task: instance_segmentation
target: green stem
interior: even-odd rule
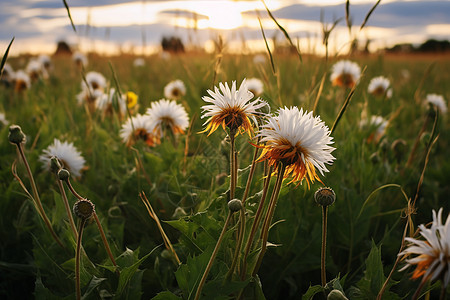
[[[324,205],[323,207],[322,205],[322,238],[321,259],[321,277],[322,285],[324,288],[327,282],[326,279],[326,267],[325,263],[326,253],[326,246],[327,226],[327,211],[328,207]]]
[[[236,186],[237,176],[236,160],[235,151],[235,134],[234,130],[230,130],[230,181],[230,196],[229,200],[230,200],[234,199]]]
[[[281,188],[285,170],[285,165],[281,162],[278,167],[278,175],[276,183],[270,199],[268,210],[263,224],[262,231],[262,238],[261,251],[258,257],[258,259],[252,273],[255,277],[261,265],[262,261],[267,248],[267,243],[270,226],[274,213],[276,205],[278,198],[279,192]]]
[[[71,184],[69,179],[68,179],[66,180],[65,181],[65,182],[67,185],[72,194],[78,199],[81,200],[86,199],[84,198],[76,192]]]
[[[244,280],[246,271],[247,263],[247,258],[253,242],[256,232],[257,229],[260,223],[264,205],[268,190],[272,172],[272,167],[270,167],[268,171],[267,175],[265,179],[263,191],[256,214],[255,213],[255,218],[253,222],[250,234],[245,247],[244,254],[243,263],[243,267],[241,271],[241,279]]]
[[[247,181],[246,186],[242,200],[242,202],[243,206],[244,206],[246,199],[247,199],[254,173],[255,172],[256,162],[257,157],[259,148],[255,146],[255,150],[254,155],[252,161],[251,167]],[[260,138],[258,138],[257,144],[259,144]]]
[[[420,296],[421,291],[424,286],[427,282],[426,278],[424,277],[421,282],[419,286],[415,292],[411,299],[413,300],[417,300]]]
[[[52,236],[59,245],[63,248],[65,248],[63,244],[58,237],[54,231],[50,222],[46,214],[42,205],[32,173],[21,144],[19,143],[20,144],[16,144],[21,157],[23,161],[29,177],[30,178],[30,182],[33,194],[33,199],[35,203],[39,213],[50,232]]]
[[[78,232],[79,232],[77,240],[76,254],[75,261],[75,279],[76,295],[76,299],[79,300],[81,299],[80,278],[80,255],[81,245],[83,230],[84,227],[86,222],[86,219],[81,219],[80,226]]]
[[[206,280],[206,279],[214,261],[220,247],[222,241],[225,235],[226,229],[231,219],[232,213],[230,210],[227,217],[221,233],[214,249],[206,268],[204,272],[196,292],[195,299],[193,300],[198,300],[200,297],[203,286],[205,284]]]
[[[240,211],[240,219],[239,236],[236,245],[235,253],[234,254],[232,264],[228,272],[227,271],[226,279],[230,279],[233,273],[237,263],[240,256],[240,252],[242,245],[243,239],[245,232],[245,209],[243,205]]]
[[[94,218],[96,222],[102,239],[103,243],[111,261],[112,261],[113,265],[117,267],[117,265],[113,255],[110,248],[109,244],[107,240],[101,224],[95,211],[93,213]]]
[[[78,235],[77,231],[73,218],[72,214],[67,197],[62,182],[57,177],[57,184],[58,186],[63,199],[64,204],[69,221],[70,226],[74,235],[75,239],[77,239]]]

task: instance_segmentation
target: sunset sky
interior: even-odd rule
[[[226,42],[229,50],[240,50],[244,44],[247,50],[263,50],[265,46],[262,37],[258,19],[259,14],[267,37],[271,39],[276,36],[279,42],[284,40],[283,34],[278,30],[274,22],[269,18],[261,1],[203,0],[192,1],[188,0],[170,1],[67,0],[78,33],[73,32],[62,0],[2,0],[0,15],[0,52],[4,52],[12,36],[16,38],[11,51],[12,56],[23,52],[40,53],[53,53],[57,41],[64,40],[84,51],[94,50],[104,53],[117,53],[121,47],[125,51],[132,49],[138,54],[156,52],[163,36],[179,36],[187,44],[196,44],[211,50],[214,40],[220,34]],[[424,42],[427,38],[450,39],[450,0],[442,1],[421,1],[383,0],[372,15],[365,29],[360,32],[359,28],[367,13],[376,2],[372,0],[354,0],[349,2],[353,25],[352,36],[357,36],[363,44],[367,39],[371,39],[371,50],[406,42],[417,44]],[[323,53],[321,13],[325,22],[330,25],[335,20],[343,18],[330,38],[330,50],[336,52],[348,46],[350,36],[345,24],[345,0],[267,0],[266,4],[278,21],[295,41],[299,40],[300,48],[304,51]]]

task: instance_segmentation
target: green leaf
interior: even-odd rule
[[[314,295],[315,295],[320,292],[323,292],[324,290],[324,288],[320,285],[313,285],[315,286],[310,286],[307,291],[302,297],[302,300],[308,300],[313,299]]]
[[[168,291],[158,293],[154,298],[153,296],[152,300],[178,300],[183,299]]]
[[[120,273],[119,281],[118,286],[116,292],[116,298],[120,299],[132,277],[137,274],[138,268],[142,262],[152,254],[155,250],[161,246],[160,244],[147,254],[140,259],[129,266],[122,269]],[[125,252],[120,256],[118,257],[117,262],[120,266],[123,266],[123,263],[131,263],[137,256],[138,250],[134,251],[127,248]],[[122,265],[118,263],[121,261]],[[142,276],[142,274],[139,275]]]
[[[75,33],[76,33],[76,28],[72,19],[69,7],[66,1],[67,0],[63,0],[64,5],[68,14],[69,20],[70,18],[71,25]]]
[[[86,290],[82,296],[82,299],[85,300],[91,298],[95,298],[97,295],[92,294],[103,281],[107,280],[107,278],[99,278],[95,276],[93,276],[90,281],[86,288]]]
[[[11,46],[15,38],[16,37],[13,37],[8,46],[3,56],[0,67],[0,75],[2,74],[3,68],[6,62],[9,52]]]

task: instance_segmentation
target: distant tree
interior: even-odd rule
[[[430,39],[425,42],[419,46],[417,50],[420,52],[445,52],[450,51],[450,43],[448,40],[444,40],[440,41],[434,39]]]
[[[55,52],[55,55],[72,55],[72,51],[69,45],[64,41],[59,41],[57,44],[57,48]]]
[[[185,52],[184,44],[183,43],[179,37],[175,37],[174,36],[170,37],[163,37],[161,44],[163,50],[166,51],[174,53],[180,53]]]

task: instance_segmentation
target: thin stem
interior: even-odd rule
[[[110,248],[101,224],[95,211],[94,210],[93,215],[95,220],[97,224],[101,237],[106,250],[114,266],[117,267],[115,260]]]
[[[240,255],[243,239],[245,232],[245,209],[243,205],[240,211],[240,219],[239,236],[236,245],[235,252],[233,258],[232,264],[228,272],[227,271],[226,279],[228,279],[232,276]]]
[[[75,238],[76,240],[78,236],[77,230],[73,219],[73,218],[72,214],[67,197],[62,182],[57,177],[57,184],[59,188],[63,200],[67,215],[68,215],[69,223]]]
[[[446,287],[444,283],[444,280],[441,280],[441,287],[439,300],[445,300],[446,298]]]
[[[230,130],[230,181],[230,196],[229,200],[230,200],[234,199],[237,177],[236,170],[237,170],[236,166],[235,145],[235,134],[234,130]]]
[[[270,165],[265,181],[262,196],[260,200],[258,208],[256,213],[255,216],[246,246],[245,246],[243,262],[243,267],[241,271],[241,279],[244,280],[245,278],[246,269],[247,265],[247,258],[253,242],[256,232],[257,229],[260,223],[261,218],[265,201],[267,194],[271,177],[273,167],[271,166]]]
[[[410,166],[413,160],[419,144],[421,136],[426,129],[429,119],[429,115],[427,114],[426,118],[423,124],[421,129],[418,134],[415,141],[408,159],[406,165],[407,169]]]
[[[77,240],[76,252],[75,263],[75,281],[76,295],[76,299],[79,300],[81,299],[80,278],[80,255],[81,245],[83,230],[84,227],[86,222],[86,219],[81,219],[81,220],[78,232],[79,232]]]
[[[242,200],[242,201],[243,207],[247,198],[250,188],[251,183],[253,179],[254,171],[255,173],[256,161],[257,157],[259,148],[255,146],[255,150],[254,155],[252,161],[251,167],[247,181],[246,186]],[[257,143],[258,145],[261,138],[259,136]]]
[[[233,212],[229,211],[227,218],[223,227],[222,231],[216,244],[212,254],[205,270],[202,277],[198,287],[196,293],[194,300],[198,300],[200,297],[203,286],[205,284],[206,280],[206,279],[214,261],[226,232],[226,229],[231,219],[232,213]]]
[[[63,244],[60,240],[56,234],[53,229],[50,221],[47,216],[45,212],[39,196],[32,172],[25,155],[21,144],[19,143],[20,144],[16,144],[19,152],[28,174],[29,179],[30,177],[30,182],[32,190],[33,196],[34,201],[38,209],[38,211],[50,232],[52,236],[59,245],[63,248],[65,248]]]
[[[84,198],[76,192],[71,184],[69,179],[68,179],[64,181],[67,185],[72,194],[78,199],[81,200],[86,199]]]
[[[328,207],[324,205],[323,207],[322,205],[322,238],[321,259],[321,277],[322,285],[324,288],[327,282],[326,279],[326,267],[325,263],[326,253],[326,246],[327,226],[327,213]]]
[[[261,251],[258,257],[258,259],[252,273],[254,277],[258,271],[260,267],[267,248],[267,243],[270,226],[274,213],[276,205],[278,198],[279,192],[281,188],[285,170],[285,165],[281,162],[278,167],[278,175],[277,180],[275,184],[274,190],[273,190],[269,205],[265,220],[263,224],[262,231],[262,238]]]
[[[426,277],[424,277],[421,282],[419,286],[415,292],[411,299],[413,300],[417,300],[420,296],[421,291],[425,284],[426,283],[427,283]]]

